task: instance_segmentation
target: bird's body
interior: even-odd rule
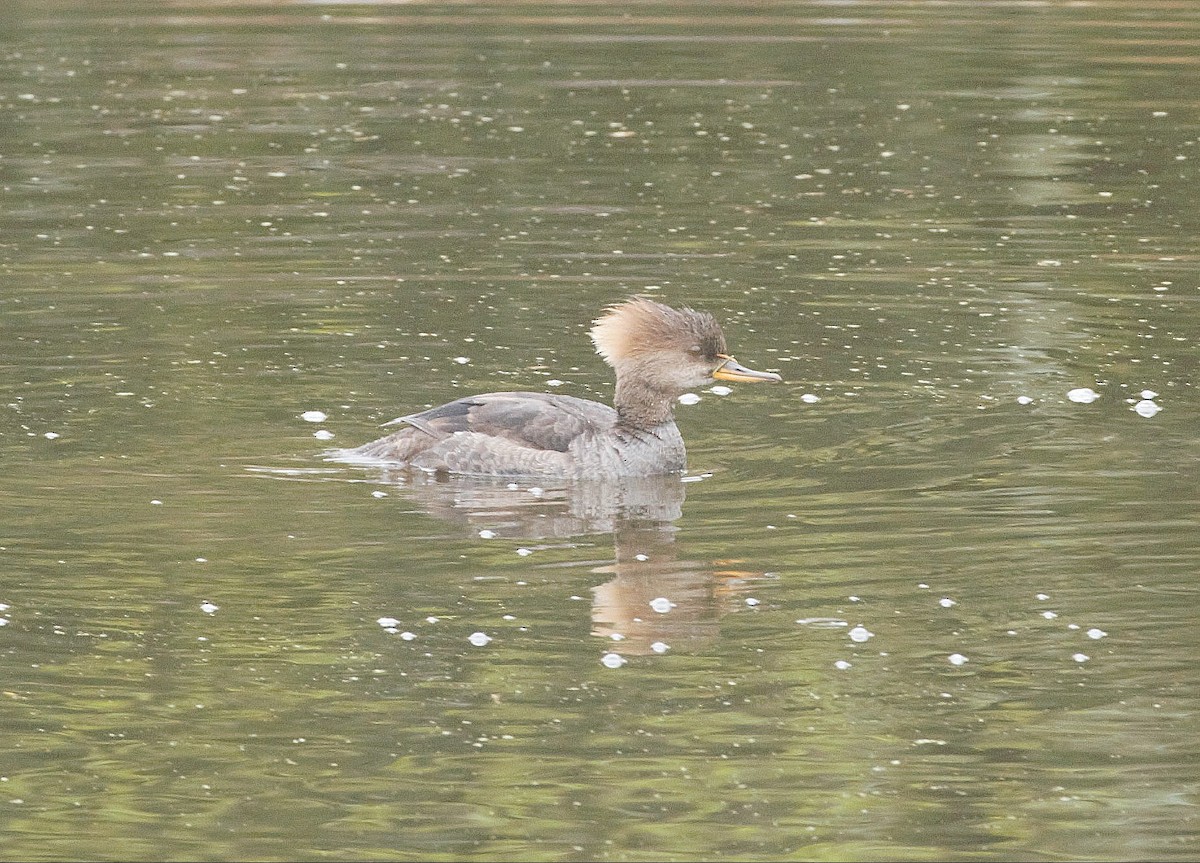
[[[674,309],[648,299],[636,298],[613,307],[595,322],[591,335],[598,352],[617,372],[615,407],[566,395],[527,392],[498,392],[466,397],[391,421],[407,427],[348,452],[355,457],[396,463],[424,471],[491,476],[579,478],[618,478],[683,472],[687,464],[684,444],[673,417],[673,403],[684,392],[718,379],[748,382],[780,379],[778,375],[746,369],[727,356],[721,329],[710,315],[689,309]]]
[[[683,440],[673,420],[646,429],[621,427],[615,409],[601,403],[564,395],[529,392],[499,392],[467,397],[398,420],[411,426],[355,450],[361,456],[397,462],[425,471],[494,476],[609,477],[641,476],[684,471],[686,461]]]

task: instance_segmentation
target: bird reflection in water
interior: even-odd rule
[[[476,536],[501,537],[522,542],[577,539],[590,535],[612,535],[614,555],[591,570],[608,578],[592,589],[592,635],[605,639],[605,648],[627,656],[693,649],[716,638],[721,616],[742,605],[742,594],[768,575],[720,569],[718,563],[689,560],[680,554],[675,523],[681,516],[687,482],[676,475],[535,485],[488,478],[430,475],[381,467],[383,480],[404,487],[407,495],[427,513]]]

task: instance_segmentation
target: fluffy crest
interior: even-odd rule
[[[621,303],[610,306],[602,316],[595,320],[590,335],[598,354],[611,366],[641,354],[670,351],[689,352],[699,347],[699,356],[710,360],[725,352],[725,341],[719,325],[710,314],[687,308],[676,309],[643,297],[634,297]]]

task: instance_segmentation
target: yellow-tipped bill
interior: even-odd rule
[[[712,377],[718,380],[753,383],[769,381],[776,382],[782,381],[781,375],[771,372],[763,372],[750,369],[739,364],[733,357],[721,355],[724,361],[713,373]]]

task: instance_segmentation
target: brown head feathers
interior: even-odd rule
[[[689,308],[676,309],[643,297],[634,297],[626,301],[610,306],[603,315],[595,320],[590,335],[597,352],[611,366],[645,353],[674,350],[696,354],[698,359],[714,360],[726,351],[725,342],[720,326],[710,314]]]

